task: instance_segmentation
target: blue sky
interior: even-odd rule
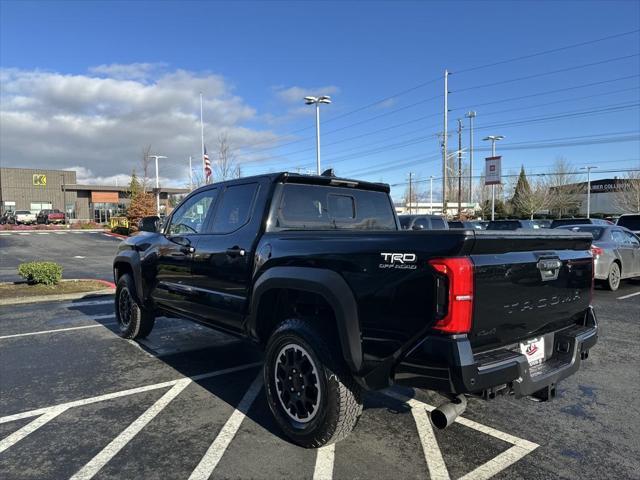
[[[237,156],[246,173],[315,166],[314,114],[296,94],[332,94],[333,104],[322,108],[323,166],[334,166],[339,174],[395,184],[405,181],[410,170],[422,179],[441,174],[436,133],[442,129],[442,75],[445,67],[453,72],[450,78],[450,131],[468,108],[476,110],[476,148],[485,134],[504,134],[504,171],[518,170],[522,163],[531,172],[547,171],[560,155],[575,165],[598,165],[600,170],[640,168],[640,114],[640,36],[638,32],[600,42],[481,69],[464,71],[474,67],[640,29],[640,3],[635,1],[581,2],[300,2],[0,2],[0,68],[13,73],[4,78],[4,99],[11,97],[10,115],[2,119],[3,126],[22,116],[32,94],[45,104],[51,98],[24,86],[26,74],[49,82],[52,75],[135,81],[146,87],[169,77],[175,88],[195,89],[197,81],[209,100],[220,98],[221,105],[207,105],[207,137],[211,143],[220,129],[229,129],[239,149]],[[66,145],[56,145],[56,134],[38,146],[46,152],[35,156],[35,147],[23,149],[19,128],[11,128],[2,143],[15,145],[0,152],[3,165],[34,161],[38,166],[49,160],[54,167],[86,166],[94,177],[105,179],[128,173],[127,165],[119,161],[105,162],[109,155],[129,156],[125,147],[109,151],[109,134],[118,146],[132,142],[131,153],[150,143],[171,150],[168,182],[183,182],[185,158],[199,151],[199,129],[190,117],[188,130],[179,132],[171,143],[171,129],[154,139],[154,129],[141,130],[135,140],[117,137],[117,131],[91,128],[99,152],[91,153],[91,137],[75,150],[86,152],[66,164],[60,155],[76,137],[63,136]],[[634,141],[507,151],[509,144],[525,144],[557,139],[561,142],[585,141],[601,135],[618,140],[636,137]],[[73,111],[65,102],[66,116],[101,108],[108,110],[109,97],[98,101],[80,91],[75,103],[89,102]],[[122,110],[122,122],[148,107],[140,105]],[[477,152],[474,171],[479,175],[484,152]],[[197,105],[188,104],[186,115],[198,116]],[[126,78],[116,66],[139,65],[126,71]],[[50,124],[42,137],[61,128]],[[465,127],[462,146],[467,147],[469,134]],[[404,187],[398,185],[393,196],[400,195]],[[559,118],[530,121],[551,115]],[[387,101],[361,108],[388,97]],[[208,84],[218,82],[209,93]],[[13,87],[19,76],[21,87]],[[392,96],[412,88],[408,94]]]

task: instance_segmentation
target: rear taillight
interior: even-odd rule
[[[599,247],[591,245],[591,252],[594,259],[603,254],[603,249]]]
[[[469,257],[453,257],[429,260],[429,264],[442,276],[447,278],[446,286],[448,290],[446,297],[447,304],[441,317],[437,319],[434,328],[447,333],[467,333],[471,330],[472,320],[474,280],[473,275],[473,263]]]

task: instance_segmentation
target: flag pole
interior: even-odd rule
[[[200,91],[200,109],[201,131],[201,156],[203,169],[202,172],[203,176],[205,176],[205,182],[208,183],[208,179],[205,172],[204,143],[204,135],[203,112],[203,95]]]

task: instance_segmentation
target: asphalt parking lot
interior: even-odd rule
[[[21,279],[17,274],[17,268],[20,263],[31,261],[54,261],[61,264],[64,269],[63,274],[64,278],[98,279],[112,281],[112,273],[111,266],[115,251],[121,238],[101,232],[78,230],[44,231],[0,231],[0,282],[17,281]]]
[[[260,377],[261,352],[249,344],[183,320],[160,318],[152,334],[140,344],[117,337],[111,297],[9,307],[0,309],[0,464],[3,478],[19,479],[102,478],[381,478],[505,478],[637,478],[640,470],[637,447],[640,436],[640,405],[636,402],[639,354],[640,282],[625,282],[618,292],[596,291],[594,302],[600,325],[600,341],[578,374],[560,384],[558,399],[544,404],[504,397],[488,402],[471,399],[466,413],[447,431],[433,431],[425,413],[441,401],[435,393],[398,389],[367,395],[363,415],[353,434],[338,445],[317,450],[300,449],[284,440],[268,412]],[[113,239],[98,241],[111,243],[101,249],[116,248]],[[0,237],[0,249],[5,250],[7,237]],[[90,241],[78,235],[78,241]]]

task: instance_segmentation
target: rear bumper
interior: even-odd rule
[[[557,382],[572,375],[579,370],[581,361],[588,356],[589,349],[597,343],[597,321],[593,310],[590,306],[585,313],[583,324],[571,326],[545,335],[547,359],[544,363],[530,367],[525,356],[514,348],[506,348],[475,355],[473,353],[469,341],[465,335],[446,337],[428,337],[408,354],[397,364],[393,374],[394,383],[455,394],[476,394],[491,397],[498,391],[505,390],[511,391],[518,397],[530,395],[547,387],[554,387]]]

